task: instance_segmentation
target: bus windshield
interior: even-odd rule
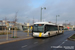
[[[43,32],[44,30],[44,24],[34,24],[33,31],[34,32]]]

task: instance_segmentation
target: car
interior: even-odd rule
[[[75,31],[75,28],[72,29]]]

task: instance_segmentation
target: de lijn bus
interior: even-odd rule
[[[46,22],[38,22],[34,23],[32,31],[32,36],[35,37],[47,37],[60,34],[63,33],[64,33],[63,26],[61,25],[57,25],[52,23]]]

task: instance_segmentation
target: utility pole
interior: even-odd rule
[[[57,14],[56,16],[56,26],[57,24]]]
[[[44,8],[41,8],[41,15],[40,20],[42,23],[42,9]]]
[[[56,15],[56,26],[57,24],[57,17],[59,17],[59,15]]]
[[[42,8],[41,6],[41,13],[40,20],[42,23],[42,9],[46,9],[46,7]]]
[[[14,33],[15,32],[13,37],[16,38],[17,36],[16,24],[17,20],[17,16],[18,10],[15,15],[14,25],[15,27]]]
[[[5,26],[7,22],[7,17],[5,17],[4,21],[5,19]],[[6,29],[6,27],[4,28]],[[6,32],[6,30],[4,31]]]
[[[6,28],[5,34],[6,32],[7,30],[6,39],[7,41],[8,39],[8,33],[9,31],[8,30],[9,24],[7,20],[7,17],[5,17],[4,21],[5,19],[5,26],[6,24],[5,30]]]

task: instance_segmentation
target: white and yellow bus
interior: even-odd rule
[[[34,23],[34,25],[32,31],[32,36],[35,37],[47,37],[55,35],[62,33],[63,33],[63,26],[61,25],[57,25],[52,23],[46,22],[38,22]]]

